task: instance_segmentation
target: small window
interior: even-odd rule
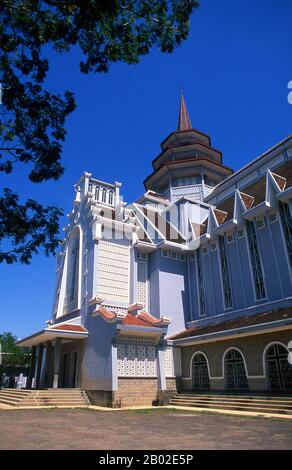
[[[100,199],[100,188],[97,186],[96,185],[95,192],[95,198],[98,202]]]
[[[256,225],[257,229],[260,229],[264,227],[265,225],[265,223],[264,218],[260,218],[256,220]]]
[[[234,237],[233,233],[229,233],[228,235],[227,233],[227,243],[229,244],[233,242],[234,241]]]
[[[193,261],[194,259],[195,261],[195,252],[192,252],[191,254],[190,252],[189,259]]]
[[[275,212],[269,215],[269,219],[270,223],[273,223],[277,221],[278,217],[277,218],[277,213]]]
[[[178,253],[176,252],[170,252],[170,258],[173,260],[178,260]]]
[[[180,253],[179,256],[179,260],[183,262],[187,261],[186,260],[186,255],[184,253]]]
[[[114,196],[113,191],[109,191],[109,201],[108,201],[110,205],[113,205]]]
[[[106,203],[107,195],[107,190],[104,188],[103,187],[102,194],[102,202],[105,203]]]
[[[244,230],[243,229],[239,229],[237,232],[237,238],[239,239],[244,237]]]
[[[203,247],[203,251],[202,249],[203,252],[203,255],[206,255],[208,252],[208,247],[204,246],[206,247]]]
[[[216,251],[217,247],[217,246],[216,242],[212,242],[210,245],[210,251],[212,252]]]
[[[137,258],[140,260],[148,260],[148,253],[141,252],[137,252]]]
[[[169,251],[167,250],[162,250],[162,257],[167,258],[169,258]]]

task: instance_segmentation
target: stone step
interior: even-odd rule
[[[4,389],[0,390],[0,395],[11,395],[15,396],[15,395],[23,397],[25,395],[30,395],[31,392],[26,392],[25,390],[21,390],[13,389],[11,390],[7,389]]]
[[[31,395],[29,394],[25,394],[17,392],[14,393],[13,391],[12,393],[8,392],[0,391],[0,397],[13,397],[20,398],[20,399],[24,397]]]
[[[21,402],[21,400],[17,400],[9,398],[3,398],[5,397],[1,398],[0,399],[0,404],[4,404],[14,406]]]
[[[79,406],[77,405],[84,406],[89,406],[89,404],[84,400],[69,400],[63,401],[55,400],[52,400],[48,401],[41,401],[29,402],[21,401],[14,405],[17,406],[25,406],[29,407],[42,406],[72,406],[70,405]]]
[[[74,393],[61,394],[57,393],[53,394],[48,393],[44,394],[41,394],[37,392],[36,394],[32,394],[31,396],[46,397],[64,397],[64,398],[68,397],[72,397],[83,396],[82,392],[77,393],[73,394]]]
[[[233,394],[211,394],[191,393],[184,392],[182,393],[177,393],[173,396],[191,398],[193,397],[196,398],[217,399],[215,400],[222,399],[231,399],[229,398],[235,399],[255,400],[259,399],[265,400],[288,401],[292,401],[292,394],[283,396],[284,395],[247,395],[239,393],[235,395]]]
[[[257,412],[277,414],[292,414],[292,410],[288,410],[285,408],[281,409],[273,407],[264,407],[260,405],[243,405],[237,404],[233,405],[229,404],[211,403],[195,403],[185,402],[181,400],[171,400],[169,405],[188,407],[196,408],[198,409],[202,408],[211,409],[219,409],[223,411],[225,410],[244,411]]]
[[[55,389],[37,390],[25,391],[10,389],[5,389],[5,391],[0,390],[0,403],[7,404],[13,406],[25,406],[29,407],[46,406],[89,406],[90,402],[85,392],[79,389]]]
[[[197,406],[204,405],[208,405],[212,406],[213,405],[225,407],[223,406],[235,406],[252,407],[259,406],[257,407],[270,408],[274,408],[290,410],[292,411],[292,403],[288,405],[287,404],[279,403],[265,403],[254,401],[256,402],[251,403],[231,401],[221,402],[217,401],[207,402],[209,401],[189,400],[188,401],[180,399],[175,399],[175,398],[171,400],[173,402],[180,403],[180,402],[197,405]]]
[[[268,404],[266,405],[272,406],[273,404],[277,404],[285,406],[292,406],[292,399],[283,401],[284,400],[277,400],[275,397],[273,400],[259,399],[248,400],[248,399],[238,397],[234,398],[230,398],[226,397],[222,398],[221,397],[217,398],[205,398],[198,396],[191,396],[175,395],[171,398],[178,400],[182,400],[190,402],[192,401],[201,402],[211,403],[215,402],[224,404],[225,403],[229,403],[231,402],[236,403],[240,403],[250,405],[257,403]]]

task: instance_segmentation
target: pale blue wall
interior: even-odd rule
[[[92,316],[88,315],[85,322],[85,326],[90,333],[88,339],[85,340],[86,344],[83,361],[82,388],[89,390],[110,390],[112,387],[112,339],[116,334],[116,322],[111,324],[99,317],[92,318]]]
[[[159,262],[159,293],[160,315],[165,315],[171,319],[171,323],[168,328],[168,334],[172,334],[185,328],[185,321],[190,320],[189,297],[187,267],[187,262],[176,261],[165,258],[163,258],[159,250],[158,254],[160,255]]]

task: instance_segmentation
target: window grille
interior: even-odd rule
[[[254,282],[255,288],[256,299],[258,300],[262,299],[266,297],[264,282],[263,272],[260,257],[257,238],[256,233],[255,226],[253,222],[246,220],[247,233],[247,237],[250,254],[251,265]]]
[[[257,229],[259,229],[264,228],[265,224],[265,222],[264,218],[260,218],[256,220],[256,225]]]
[[[244,230],[243,229],[239,229],[237,232],[237,235],[238,239],[245,237],[244,236]]]
[[[230,277],[226,248],[224,236],[219,236],[218,238],[219,246],[219,250],[221,266],[222,281],[222,285],[224,301],[224,305],[226,309],[232,307],[232,297]]]
[[[198,249],[197,252],[197,270],[198,286],[199,300],[199,304],[200,316],[202,316],[206,314],[206,305],[205,296],[204,279],[203,266],[201,254],[200,249]]]
[[[288,258],[289,260],[290,266],[292,269],[292,219],[291,212],[289,207],[290,206],[284,203],[280,202],[279,203],[279,210],[283,231],[284,239],[287,251]]]
[[[227,234],[227,242],[228,244],[233,242],[234,241],[234,237],[233,233],[229,233],[231,234]]]
[[[270,223],[273,223],[277,221],[278,217],[277,218],[277,213],[275,212],[269,215],[269,219]]]

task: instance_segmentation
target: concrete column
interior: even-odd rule
[[[166,390],[166,380],[165,376],[164,359],[164,355],[163,350],[162,348],[158,346],[157,355],[157,367],[158,385],[158,389],[161,390]]]
[[[47,365],[48,353],[48,346],[49,342],[47,342],[43,350],[41,366],[40,377],[40,385],[39,383],[40,388],[44,388],[45,384],[45,377]]]
[[[111,349],[112,353],[112,390],[118,390],[118,382],[117,363],[117,346],[118,345],[114,344]]]
[[[40,344],[38,347],[38,351],[36,368],[35,381],[35,388],[39,388],[40,384],[40,377],[42,360],[43,352],[43,344]]]
[[[58,388],[59,378],[60,363],[61,353],[61,338],[56,338],[55,344],[54,359],[54,367],[53,384],[53,388]]]
[[[34,345],[32,348],[31,354],[31,358],[29,372],[26,388],[29,389],[33,388],[32,387],[32,381],[34,374],[35,370],[36,354],[36,348]]]

